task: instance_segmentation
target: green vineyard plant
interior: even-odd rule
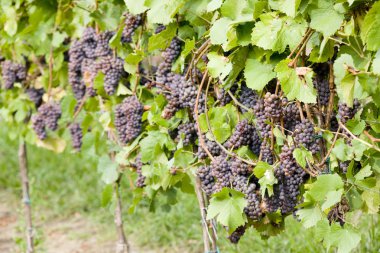
[[[264,239],[283,231],[285,217],[293,215],[308,229],[313,229],[317,239],[328,249],[334,248],[339,252],[351,252],[362,239],[354,226],[363,214],[378,214],[380,203],[380,1],[342,0],[338,1],[322,0],[165,0],[59,1],[0,0],[0,56],[1,66],[0,119],[11,127],[10,137],[20,139],[20,158],[22,175],[27,178],[25,142],[59,153],[67,149],[97,158],[99,178],[105,183],[101,204],[115,206],[115,221],[119,238],[116,252],[128,252],[128,244],[123,230],[122,203],[118,191],[133,191],[134,199],[129,208],[132,213],[143,197],[153,201],[158,193],[178,190],[196,194],[201,215],[205,252],[218,252],[215,220],[228,230],[230,243],[237,243],[247,229],[256,229]],[[120,181],[125,177],[136,178],[130,189],[120,189]],[[28,252],[33,252],[32,235],[28,235]],[[24,185],[24,199],[29,199],[28,186]],[[26,210],[30,219],[30,203],[26,201]],[[32,229],[31,219],[27,228]]]

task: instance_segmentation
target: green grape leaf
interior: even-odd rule
[[[360,135],[364,130],[366,126],[366,124],[364,120],[360,120],[360,121],[356,119],[351,119],[347,121],[346,125],[349,130],[354,134],[356,135]]]
[[[18,26],[17,20],[17,16],[16,9],[13,7],[7,6],[2,8],[6,16],[4,27],[4,31],[10,36],[14,36],[17,32]]]
[[[312,77],[313,73],[312,71],[308,71],[305,76],[301,77],[297,75],[296,70],[288,66],[291,60],[289,58],[278,63],[275,70],[279,79],[283,90],[289,100],[297,99],[305,103],[316,103],[316,91],[313,86],[312,81]]]
[[[318,206],[313,206],[315,207],[305,208],[301,209],[297,211],[297,215],[301,221],[303,226],[306,228],[309,228],[314,226],[320,221],[324,218],[323,214],[321,210]]]
[[[101,178],[104,183],[106,184],[110,184],[114,183],[117,179],[119,174],[118,171],[118,165],[110,159],[108,155],[102,155],[104,156],[100,157],[98,164],[98,173],[99,171],[102,175]]]
[[[253,171],[253,172],[256,177],[260,179],[260,178],[264,176],[266,171],[269,170],[273,169],[272,166],[265,162],[261,161],[259,161],[256,165]]]
[[[312,8],[309,14],[311,19],[310,23],[310,27],[322,33],[326,37],[333,35],[340,27],[342,23],[344,18],[343,14],[338,12],[334,7],[334,2],[327,0],[318,0],[318,4],[317,8]]]
[[[150,0],[149,5],[150,9],[147,11],[147,15],[149,22],[153,23],[166,25],[172,22],[174,17],[182,6],[184,5],[184,1],[182,0]]]
[[[192,153],[181,148],[181,149],[176,150],[174,154],[174,161],[173,165],[176,167],[183,168],[187,168],[194,160],[195,159]]]
[[[141,158],[142,162],[146,162],[158,160],[159,158],[163,159],[164,158],[160,155],[164,155],[163,150],[164,146],[165,147],[170,150],[174,150],[175,148],[175,144],[168,134],[160,132],[161,131],[149,131],[148,136],[141,140],[140,144],[141,152],[142,157]],[[165,160],[166,156],[164,159]]]
[[[331,229],[329,233],[325,235],[324,239],[324,243],[328,245],[332,245],[337,247],[338,250],[337,253],[344,253],[349,252],[352,250],[359,244],[361,236],[356,232],[352,230],[345,228],[344,229],[338,225],[336,224],[335,224],[331,226]]]
[[[102,207],[105,207],[111,202],[113,194],[113,185],[111,184],[106,184],[102,192],[101,203]]]
[[[324,211],[329,208],[333,206],[341,201],[341,198],[343,193],[343,189],[339,189],[341,190],[334,191],[330,191],[326,194],[325,201],[320,208]]]
[[[175,35],[176,33],[177,27],[178,26],[174,23],[167,26],[166,29],[161,32],[150,37],[149,36],[148,47],[148,51],[151,52],[159,49],[163,49],[169,46],[172,39]]]
[[[339,160],[345,161],[350,159],[351,158],[350,155],[351,151],[349,146],[346,144],[345,144],[344,140],[340,138],[336,142],[334,148],[333,148],[331,153],[335,155]]]
[[[244,194],[229,188],[223,188],[220,192],[213,194],[208,207],[207,219],[211,219],[216,218],[217,221],[223,225],[228,227],[229,230],[232,231],[238,227],[245,224],[246,220],[246,217],[243,211],[247,204],[247,200],[245,199]]]
[[[355,156],[355,160],[358,161],[360,161],[362,158],[364,151],[366,151],[369,147],[364,144],[360,141],[356,139],[355,139],[351,141],[352,149],[351,149]]]
[[[367,165],[363,168],[354,176],[357,181],[361,180],[365,179],[365,178],[370,176],[372,173],[371,166],[369,165]]]
[[[226,43],[228,39],[228,32],[230,28],[230,24],[233,22],[230,19],[226,18],[221,18],[214,22],[214,23],[210,29],[210,39],[212,44],[219,45]]]
[[[286,14],[291,17],[295,17],[296,15],[297,10],[301,1],[302,0],[269,0],[269,4],[273,9],[278,10]]]
[[[376,74],[376,75],[380,75],[380,50],[378,50],[373,61],[372,66],[372,72]]]
[[[379,195],[380,187],[380,182],[378,179],[376,186],[372,188],[366,189],[363,192],[361,196],[361,197],[365,203],[365,204],[367,208],[367,212],[371,214],[376,214],[379,212],[380,208],[380,193]]]
[[[362,39],[367,45],[367,49],[372,50],[374,51],[379,49],[380,47],[380,2],[375,2],[365,17],[363,23],[361,27],[361,32],[360,34]]]
[[[318,176],[316,181],[309,185],[308,186],[308,191],[304,194],[306,194],[316,201],[324,201],[325,197],[325,196],[328,192],[333,191],[339,190],[343,188],[343,182],[339,175],[335,174],[330,174],[326,175],[322,175]]]
[[[133,0],[124,0],[125,3],[130,13],[132,13],[134,15],[140,14],[148,10],[148,7],[145,6],[145,0],[141,0],[137,1]]]
[[[276,48],[276,44],[278,40],[278,35],[280,31],[282,28],[283,23],[281,19],[275,18],[269,14],[264,15],[260,16],[261,20],[255,24],[255,26],[251,34],[252,43],[264,49],[269,50],[273,50]]]
[[[269,81],[276,77],[276,75],[274,71],[273,70],[273,66],[269,64],[262,63],[259,61],[255,59],[247,59],[246,64],[244,71],[244,75],[246,79],[246,83],[249,88],[256,90],[261,91]]]
[[[313,157],[311,151],[309,151],[304,148],[296,148],[293,152],[293,156],[296,160],[299,165],[303,168],[306,168],[307,162],[313,162]]]
[[[220,8],[223,2],[223,0],[212,0],[208,3],[207,8],[207,12],[212,12]]]
[[[354,75],[347,72],[348,67],[354,68],[354,62],[352,56],[347,54],[342,54],[335,60],[334,65],[334,69],[335,83],[337,87],[337,92],[340,99],[343,103],[347,103],[348,106],[352,106],[354,97],[354,87],[356,79]]]
[[[232,64],[230,60],[226,57],[218,54],[214,52],[210,52],[207,56],[209,60],[207,67],[212,77],[216,78],[218,77],[223,80],[230,72],[232,69]]]

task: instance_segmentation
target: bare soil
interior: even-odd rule
[[[36,252],[51,253],[115,253],[115,241],[116,235],[104,234],[101,225],[96,224],[80,214],[74,214],[73,216],[63,219],[57,219],[46,221],[35,226],[37,232],[36,236],[37,248]],[[21,204],[14,203],[6,201],[6,194],[0,192],[0,253],[22,253],[22,245],[18,245],[15,241],[24,239],[23,228],[22,222],[23,216],[22,208]],[[139,249],[131,244],[131,253],[152,253],[157,252]]]

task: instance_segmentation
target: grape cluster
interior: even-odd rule
[[[26,67],[21,64],[15,63],[9,60],[4,60],[6,61],[1,62],[2,74],[2,79],[4,84],[4,88],[7,89],[12,89],[14,85],[14,83],[24,81],[26,78]]]
[[[93,87],[93,83],[96,76],[100,71],[105,75],[104,80],[104,88],[107,94],[110,95],[114,94],[121,78],[124,74],[123,63],[122,59],[114,56],[108,43],[115,33],[108,31],[98,34],[96,32],[93,28],[86,28],[80,40],[77,40],[72,43],[69,52],[69,81],[72,87],[76,99],[78,100],[82,99],[87,92],[89,96],[96,96],[96,91]]]
[[[278,180],[279,184],[275,189],[274,194],[267,202],[267,209],[273,211],[277,207],[281,208],[281,213],[291,213],[294,209],[297,204],[297,198],[300,193],[299,188],[303,182],[306,174],[304,170],[298,165],[292,154],[295,147],[285,145],[282,149],[280,156],[280,163],[279,167],[275,171],[275,175]]]
[[[344,198],[330,210],[328,214],[328,218],[330,225],[333,221],[338,222],[339,222],[342,227],[345,223],[345,214],[350,211],[350,207],[348,202],[346,198]]]
[[[228,239],[229,239],[231,243],[236,244],[238,243],[240,239],[244,234],[246,230],[246,227],[245,226],[241,226],[239,227],[229,235]]]
[[[157,34],[161,32],[166,29],[166,26],[161,24],[159,24],[156,28],[154,33]]]
[[[249,88],[244,84],[242,84],[239,98],[239,102],[245,106],[246,107],[252,109],[254,108],[259,99],[259,98],[256,92]],[[247,111],[243,108],[241,108],[242,112],[246,112]]]
[[[221,88],[217,94],[217,100],[218,100],[220,105],[223,106],[224,106],[231,102],[232,100],[232,98],[225,89]],[[234,86],[233,84],[229,90],[232,94],[235,94],[237,92],[238,86],[235,82]]]
[[[168,102],[163,112],[163,117],[167,119],[172,117],[179,109],[187,108],[194,109],[197,95],[197,87],[190,80],[186,80],[184,76],[177,74],[172,74],[167,77],[166,87],[169,89],[169,92],[165,92],[164,95]],[[204,96],[202,96],[199,101],[200,105],[205,101]],[[203,110],[201,106],[198,112],[202,113],[204,109]]]
[[[346,104],[345,103],[339,104],[338,109],[338,113],[340,120],[344,125],[348,120],[353,118],[359,109],[360,107],[360,102],[356,99],[355,98],[352,109],[351,107],[350,107]]]
[[[178,126],[178,137],[183,138],[183,144],[186,146],[192,143],[196,140],[197,134],[196,128],[194,123],[184,123]]]
[[[137,15],[136,16],[129,13],[126,13],[125,16],[124,27],[122,32],[121,41],[123,43],[128,43],[132,42],[132,37],[136,29],[141,25],[142,25],[142,16],[141,14]]]
[[[118,132],[119,140],[123,143],[127,143],[135,138],[141,133],[142,123],[143,106],[135,96],[131,96],[124,99],[124,101],[115,108],[115,126]]]
[[[259,98],[253,108],[256,118],[256,128],[260,135],[260,137],[264,139],[269,137],[271,133],[271,126],[266,122],[270,120],[265,112],[264,100],[260,99]]]
[[[294,134],[294,138],[298,146],[302,146],[306,148],[312,152],[312,154],[316,154],[319,150],[319,146],[317,142],[314,139],[315,132],[314,131],[314,127],[312,123],[307,119],[305,119],[298,123],[295,127]]]
[[[208,150],[211,154],[213,156],[218,156],[222,153],[222,149],[220,147],[215,141],[211,140],[209,140],[204,134],[203,137],[205,144]],[[205,150],[199,144],[198,149],[197,157],[200,159],[204,159],[207,158],[207,154]]]
[[[264,97],[264,108],[265,114],[267,118],[271,118],[275,120],[276,121],[278,121],[282,115],[281,100],[276,94],[272,94],[269,92],[267,92]]]
[[[216,184],[215,190],[216,192],[220,191],[223,187],[230,187],[232,183],[233,177],[231,169],[231,164],[225,155],[221,155],[216,157],[215,158],[210,164],[211,168],[211,172],[213,176],[217,179]]]
[[[243,119],[245,120],[240,121],[236,126],[233,133],[224,145],[227,149],[236,149],[242,146],[249,146],[256,155],[258,155],[260,151],[260,147],[261,143],[260,139],[256,131],[256,129],[253,125],[249,123],[247,119]]]
[[[163,61],[159,64],[157,69],[156,76],[156,80],[157,82],[162,84],[166,84],[168,75],[173,75],[171,71],[172,65],[179,55],[181,51],[181,41],[176,37],[174,37],[171,42],[168,48],[162,52]]]
[[[231,171],[234,176],[238,176],[249,177],[252,173],[253,169],[247,164],[241,160],[236,158],[233,158],[229,161],[231,161]]]
[[[141,156],[138,156],[135,161],[134,167],[135,167],[137,175],[137,178],[135,184],[137,188],[142,188],[146,186],[145,182],[146,178],[142,173],[142,168],[143,164],[141,160]]]
[[[290,131],[294,131],[296,125],[301,121],[300,114],[299,110],[296,104],[297,103],[288,103],[288,99],[284,98],[282,100],[282,111],[284,124],[284,128]]]
[[[317,89],[318,95],[318,100],[320,105],[324,106],[328,105],[329,101],[330,92],[329,85],[329,75],[328,77],[329,71],[329,64],[327,63],[323,63],[319,64],[316,64],[316,65],[313,69],[316,74],[313,80],[313,84],[316,89]]]
[[[58,121],[60,118],[62,113],[59,104],[52,102],[41,105],[38,109],[38,110],[37,114],[32,116],[32,124],[33,128],[39,139],[43,140],[47,138],[47,134],[46,129],[47,128],[54,131],[58,128]]]
[[[215,188],[215,179],[212,174],[210,166],[202,166],[198,168],[196,172],[201,182],[201,186],[203,190],[207,196],[211,196],[214,192]]]
[[[72,141],[72,145],[73,147],[76,151],[80,151],[81,150],[83,134],[82,131],[82,129],[79,123],[72,123],[70,127],[70,132]]]
[[[272,164],[274,163],[274,159],[270,144],[266,138],[261,144],[260,149],[261,156],[261,160],[268,163],[268,164]]]
[[[44,95],[45,91],[43,88],[38,89],[34,88],[28,88],[26,91],[26,93],[29,97],[31,101],[35,104],[36,108],[38,108],[42,103],[43,93]]]

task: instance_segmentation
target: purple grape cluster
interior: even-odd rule
[[[319,150],[319,146],[317,142],[315,141],[314,137],[315,133],[313,124],[307,119],[304,119],[299,123],[295,126],[294,135],[295,142],[297,143],[297,146],[302,146],[306,148],[312,152],[314,154],[316,154]]]
[[[271,133],[271,128],[270,124],[266,123],[270,120],[265,112],[264,100],[260,99],[259,98],[253,108],[255,116],[256,116],[256,128],[260,136],[260,137],[264,139],[269,137]]]
[[[239,242],[240,238],[244,235],[246,230],[246,226],[241,226],[239,227],[230,234],[228,238],[229,239],[231,243],[236,244]]]
[[[260,151],[261,140],[260,139],[254,126],[254,125],[250,124],[247,119],[244,119],[237,124],[232,135],[230,137],[224,144],[224,146],[228,149],[235,149],[239,148],[243,146],[249,146],[253,152],[257,155],[259,155]]]
[[[104,89],[108,95],[113,95],[115,92],[121,78],[125,73],[123,67],[123,61],[121,58],[114,56],[109,44],[110,39],[114,36],[115,33],[108,31],[98,34],[96,32],[93,28],[86,28],[80,40],[77,40],[72,43],[69,52],[69,81],[72,87],[75,98],[78,100],[82,99],[87,92],[89,96],[96,96],[96,91],[93,87],[93,83],[96,76],[100,71],[105,75],[104,80]]]
[[[32,126],[39,139],[43,140],[47,138],[47,135],[46,128],[48,128],[53,131],[57,130],[58,126],[58,121],[60,118],[62,113],[59,104],[58,104],[54,102],[50,102],[42,105],[38,108],[38,110],[37,114],[32,116]]]
[[[133,165],[134,168],[136,169],[137,177],[135,184],[137,188],[142,188],[146,186],[145,182],[146,178],[142,173],[142,170],[143,164],[141,160],[141,156],[139,155],[136,159],[134,164]]]
[[[324,106],[328,105],[329,101],[330,94],[329,83],[329,64],[327,63],[319,63],[321,64],[316,64],[316,65],[313,69],[316,74],[314,78],[313,79],[313,84],[316,89],[317,89],[318,95],[318,101],[320,105]]]
[[[344,124],[350,119],[352,119],[360,108],[360,102],[356,99],[355,98],[353,105],[353,107],[349,107],[347,104],[343,103],[338,105],[338,114],[340,121]]]
[[[264,97],[264,108],[265,114],[267,118],[271,118],[275,121],[278,121],[282,115],[282,109],[281,105],[282,103],[280,98],[276,94],[272,94],[269,92],[267,92]]]
[[[212,174],[210,166],[202,166],[198,168],[196,173],[199,178],[201,182],[201,186],[203,191],[204,191],[207,196],[211,196],[214,192],[215,188],[215,179]]]
[[[132,37],[135,31],[138,27],[142,25],[142,16],[141,14],[137,15],[133,15],[129,13],[126,13],[125,16],[124,27],[122,32],[121,41],[123,43],[128,43],[132,42]]]
[[[5,89],[12,89],[14,85],[14,83],[24,81],[26,78],[27,73],[26,68],[24,65],[13,62],[9,60],[4,60],[6,61],[1,62],[2,76],[3,84]]]
[[[142,127],[142,115],[144,110],[143,106],[137,98],[136,96],[131,96],[124,99],[124,101],[115,108],[115,126],[118,132],[119,140],[123,143],[129,142],[137,137],[141,133]]]
[[[35,105],[37,109],[42,103],[43,95],[45,92],[46,91],[42,88],[38,89],[31,87],[33,88],[30,88],[26,89],[26,93],[29,97],[29,98]]]
[[[259,99],[258,94],[254,91],[246,86],[245,84],[242,84],[239,98],[239,102],[245,106],[246,107],[252,109],[254,108]],[[241,108],[242,113],[247,111],[243,108]]]
[[[205,144],[208,150],[211,154],[213,156],[219,156],[222,152],[222,150],[218,144],[214,141],[210,140],[204,135],[203,134],[203,138],[205,142]],[[200,144],[199,143],[198,148],[197,156],[199,159],[203,159],[207,158],[207,154]]]
[[[186,146],[192,143],[196,140],[197,136],[197,132],[194,123],[184,123],[178,126],[178,137],[183,139],[183,143]]]
[[[76,151],[80,151],[81,150],[83,134],[82,129],[79,123],[72,123],[70,127],[70,133],[72,141],[72,145],[73,147]]]

